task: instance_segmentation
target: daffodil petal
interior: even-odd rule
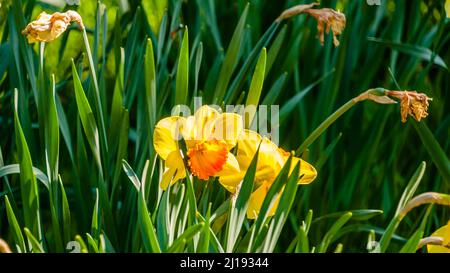
[[[194,116],[191,116],[187,117],[184,125],[182,130],[182,134],[186,144],[186,146],[188,149],[192,148],[199,142],[196,138],[195,133],[196,130],[195,125],[195,118]]]
[[[184,163],[178,151],[174,151],[169,154],[166,161],[165,162],[166,169],[163,175],[160,183],[160,187],[164,190],[166,190],[169,184],[173,184],[179,180],[185,178],[186,176],[186,171],[184,165]]]
[[[166,160],[170,153],[178,150],[178,146],[177,142],[179,138],[181,138],[180,130],[185,122],[185,118],[177,116],[168,117],[161,120],[157,123],[154,132],[153,138],[153,142],[155,150],[162,159]]]
[[[251,194],[247,210],[247,218],[252,219],[256,219],[259,213],[260,209],[269,189],[269,185],[268,183],[264,183],[259,187]]]
[[[197,110],[194,115],[195,120],[194,123],[194,140],[200,141],[209,139],[213,129],[215,120],[220,116],[220,113],[215,109],[207,105],[204,105]]]
[[[227,159],[227,160],[221,171],[220,171],[215,175],[218,176],[222,176],[231,175],[240,172],[240,169],[239,164],[236,158],[232,153],[228,152]]]
[[[262,137],[257,133],[253,131],[249,130],[243,130],[242,135],[238,139],[238,146],[237,159],[242,169],[247,169],[257,150],[259,145],[262,141]]]
[[[447,246],[450,246],[450,220],[446,226],[447,228],[446,230],[443,238],[444,238],[443,244]]]
[[[314,181],[317,176],[317,172],[315,168],[309,163],[297,157],[293,157],[290,171],[291,173],[299,161],[300,163],[300,173],[299,171],[300,179],[298,180],[298,184],[308,184]]]
[[[448,224],[440,228],[434,232],[431,236],[444,238],[444,240],[443,244],[446,245],[450,244],[449,243],[450,235],[450,221]],[[450,253],[450,248],[438,245],[427,245],[427,249],[429,253]]]
[[[242,118],[240,115],[233,113],[223,113],[215,120],[214,125],[214,131],[212,135],[214,139],[222,140],[226,141],[229,150],[236,146],[239,137],[243,129],[243,125]]]
[[[240,184],[243,179],[245,175],[245,173],[246,172],[242,171],[241,172],[229,175],[219,176],[219,181],[222,186],[227,190],[232,193],[235,193],[236,191],[237,186]]]
[[[247,211],[247,218],[252,219],[256,219],[259,213],[265,198],[270,188],[270,183],[265,181],[262,185],[251,194]],[[269,210],[268,216],[273,216],[275,213],[277,209],[281,196],[283,190],[281,190],[270,208],[270,212]]]
[[[247,218],[250,219],[256,219],[258,216],[260,210],[270,188],[270,183],[268,182],[264,182],[259,188],[254,191],[250,197],[250,198],[247,210]],[[273,216],[277,210],[278,206],[280,202],[281,196],[283,192],[283,188],[278,195],[269,209],[269,212],[267,216]]]
[[[224,187],[229,191],[233,193],[236,191],[236,187],[239,185],[243,178],[245,174],[246,173],[241,173],[240,170],[239,164],[236,158],[232,153],[228,153],[227,158],[227,160],[221,171],[220,171],[215,175],[219,177],[219,181],[222,185]],[[224,177],[223,179],[221,178]]]
[[[160,182],[160,186],[162,190],[166,190],[171,181],[175,174],[176,170],[175,168],[166,168],[165,172],[163,174]]]

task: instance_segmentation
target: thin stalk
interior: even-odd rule
[[[39,69],[40,93],[38,93],[40,105],[37,107],[41,109],[39,119],[41,128],[44,132],[45,154],[45,158],[47,170],[47,174],[50,180],[49,197],[52,225],[54,233],[54,249],[58,252],[62,253],[64,250],[61,234],[59,213],[58,190],[58,181],[57,179],[58,175],[57,166],[52,165],[49,152],[51,148],[49,139],[50,129],[50,120],[48,111],[44,114],[45,110],[49,110],[49,107],[53,107],[52,102],[53,101],[51,96],[55,96],[53,87],[50,95],[46,88],[44,77],[45,73],[44,66],[45,42],[41,42],[40,45],[39,57],[40,63]],[[53,78],[53,84],[54,82],[54,76]]]
[[[395,104],[396,102],[389,97],[386,92],[385,88],[373,88],[375,89],[370,89],[353,98],[343,105],[337,110],[332,114],[315,129],[299,147],[296,152],[298,154],[302,154],[318,137],[322,135],[325,130],[332,124],[341,116],[351,108],[359,102],[367,100],[373,101],[379,104]]]
[[[303,142],[297,150],[296,153],[299,154],[303,153],[318,137],[322,135],[325,130],[332,124],[341,116],[356,104],[360,101],[355,98],[353,98],[346,103],[337,110],[318,126]]]
[[[40,67],[41,71],[43,71],[44,63],[44,56],[45,46],[45,42],[41,42],[40,45]]]
[[[92,77],[94,83],[95,95],[94,97],[97,110],[100,119],[101,135],[101,136],[103,140],[103,145],[101,145],[104,150],[103,154],[107,154],[108,150],[107,140],[106,135],[106,130],[103,113],[101,104],[101,100],[99,87],[94,64],[91,51],[90,46],[85,28],[83,28],[83,37],[85,45],[89,63],[91,73]]]

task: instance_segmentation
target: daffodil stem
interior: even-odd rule
[[[52,226],[55,231],[54,242],[54,249],[58,252],[65,252],[61,235],[60,218],[57,212],[60,209],[58,199],[58,178],[57,163],[52,162],[49,152],[52,148],[49,142],[50,127],[51,121],[50,111],[56,111],[56,109],[49,109],[52,105],[54,93],[53,92],[49,93],[44,78],[45,72],[44,68],[45,42],[41,42],[39,49],[39,73],[38,77],[39,82],[38,109],[39,120],[41,128],[45,137],[45,148],[47,172],[50,181],[49,194],[49,199],[51,210],[51,216]],[[59,144],[56,139],[53,135],[56,144],[57,148]]]
[[[103,146],[105,150],[103,151],[107,153],[107,147],[106,130],[103,113],[101,103],[100,91],[99,89],[98,82],[96,74],[96,70],[94,64],[90,46],[85,28],[83,28],[83,37],[85,45],[89,63],[91,73],[94,85],[95,93],[95,97],[94,95],[97,110],[100,121],[101,133],[103,140],[104,145]]]
[[[356,104],[360,101],[357,97],[350,100],[342,106],[332,114],[315,129],[303,142],[297,150],[296,153],[299,154],[303,153],[313,142],[325,132],[328,127],[332,124],[341,116]]]
[[[366,100],[371,100],[376,102],[380,104],[390,104],[395,102],[386,95],[386,90],[383,88],[373,88],[375,89],[370,89],[353,98],[346,103],[337,110],[318,126],[307,138],[299,147],[296,152],[297,154],[301,154],[306,151],[307,148],[332,124],[341,116],[356,104],[359,102]]]
[[[44,65],[44,58],[45,46],[45,42],[41,42],[40,45],[40,69],[43,69]]]

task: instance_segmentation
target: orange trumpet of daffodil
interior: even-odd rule
[[[247,212],[247,218],[255,219],[258,215],[263,202],[271,186],[291,154],[280,148],[274,143],[267,138],[261,136],[256,132],[249,130],[244,130],[243,134],[238,141],[237,157],[241,171],[230,175],[219,176],[219,180],[222,185],[227,185],[231,188],[234,185],[238,185],[243,178],[259,146],[259,152],[256,169],[254,191],[251,195]],[[293,157],[290,168],[290,173],[300,161],[300,175],[298,179],[298,184],[309,184],[316,178],[317,173],[314,167],[307,162],[297,157]],[[279,198],[272,207],[269,213],[269,217],[275,213]]]
[[[154,147],[156,152],[165,162],[165,168],[160,185],[162,189],[166,189],[170,183],[172,184],[186,177],[186,172],[184,160],[180,151],[179,140],[183,139],[186,143],[187,153],[185,158],[190,171],[195,176],[202,180],[207,180],[211,177],[214,177],[239,173],[240,170],[238,162],[233,154],[229,152],[237,143],[237,139],[243,128],[241,116],[233,113],[221,113],[209,106],[203,106],[198,109],[194,115],[188,117],[174,116],[163,119],[157,123],[154,133]],[[227,190],[231,191],[238,185],[228,184],[223,185]]]

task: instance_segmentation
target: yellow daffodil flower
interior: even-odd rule
[[[431,236],[434,237],[439,237],[443,238],[443,242],[442,245],[436,245],[428,244],[427,247],[429,253],[450,253],[450,220],[446,225],[440,228],[434,232]]]
[[[232,175],[222,176],[219,179],[222,185],[237,185],[241,182],[260,144],[256,169],[254,191],[251,195],[247,212],[247,217],[251,219],[255,219],[259,212],[265,197],[271,186],[291,154],[280,148],[274,143],[268,139],[261,137],[258,133],[248,130],[244,130],[243,135],[238,141],[237,157],[241,171]],[[300,175],[298,180],[298,184],[309,184],[316,178],[317,173],[314,167],[305,161],[297,157],[293,157],[290,172],[292,172],[298,162],[300,162]],[[268,215],[274,215],[278,204],[280,194]]]
[[[211,177],[215,177],[225,175],[230,175],[240,171],[238,162],[233,154],[229,152],[237,143],[237,139],[243,128],[241,116],[233,113],[220,113],[216,110],[208,106],[201,106],[193,116],[186,117],[174,116],[165,118],[158,122],[155,128],[154,135],[154,147],[159,156],[165,161],[165,168],[160,185],[162,189],[166,189],[170,183],[174,183],[186,176],[185,164],[178,145],[178,141],[183,138],[186,144],[187,152],[186,162],[192,174],[202,180],[207,180]],[[230,191],[238,185],[226,184],[223,186]]]
[[[26,35],[29,43],[40,42],[49,42],[55,39],[65,32],[70,23],[74,21],[78,23],[82,30],[84,27],[81,16],[75,11],[70,10],[63,13],[57,12],[53,14],[48,14],[44,12],[40,13],[35,21],[30,22],[22,32],[22,34]]]

